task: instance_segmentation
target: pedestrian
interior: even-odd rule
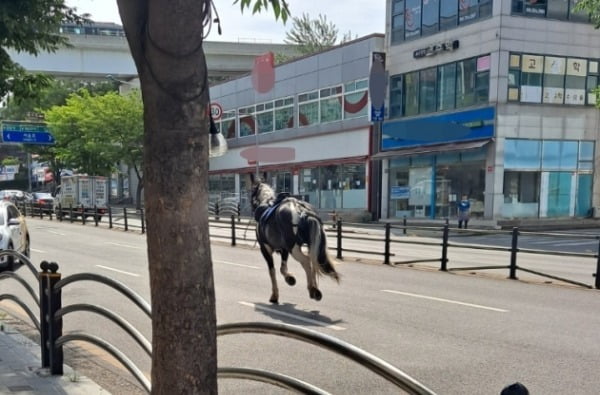
[[[464,222],[464,228],[467,229],[470,215],[470,202],[466,194],[464,194],[458,204],[458,228],[462,228]]]

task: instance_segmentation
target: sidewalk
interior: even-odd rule
[[[41,347],[11,328],[4,325],[0,335],[0,394],[38,394],[51,395],[58,394],[105,395],[110,394],[86,377],[78,375],[65,365],[63,376],[53,376],[48,374],[47,370],[41,368]]]

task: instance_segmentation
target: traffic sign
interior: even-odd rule
[[[214,121],[221,119],[223,112],[223,110],[220,104],[216,103],[211,103],[210,106],[210,113]]]
[[[46,124],[42,123],[36,123],[12,121],[2,121],[2,137],[3,143],[42,145],[51,145],[55,143],[54,137],[52,135],[48,130]]]

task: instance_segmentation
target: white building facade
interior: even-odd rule
[[[227,138],[229,151],[223,156],[210,159],[209,190],[212,199],[223,199],[231,196],[241,199],[243,209],[248,210],[247,200],[250,174],[257,173],[273,186],[277,192],[286,192],[301,196],[321,212],[342,212],[367,214],[373,204],[369,195],[372,168],[369,159],[372,148],[372,124],[369,119],[369,103],[368,84],[371,54],[383,51],[384,35],[374,34],[333,48],[323,52],[295,60],[275,67],[272,88],[262,94],[252,83],[252,74],[211,87],[210,94],[212,106],[222,110],[216,126]]]
[[[593,91],[598,86],[600,69],[600,32],[591,25],[587,15],[575,11],[573,0],[387,0],[386,49],[389,78],[386,119],[382,127],[381,142],[373,158],[382,162],[381,218],[451,218],[456,215],[456,202],[465,194],[471,200],[472,216],[490,219],[571,217],[590,216],[600,204],[600,185],[595,167],[599,157],[600,111],[595,106],[597,98]]]

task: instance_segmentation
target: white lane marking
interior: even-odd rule
[[[46,251],[36,249],[32,248],[30,248],[30,251],[38,253],[46,253]]]
[[[254,308],[258,310],[262,310],[270,313],[283,316],[304,322],[313,325],[319,326],[338,331],[346,330],[346,328],[335,325],[325,323],[320,321],[307,318],[297,315],[262,306],[257,305],[249,302],[239,301],[238,303],[245,306]]]
[[[475,304],[440,298],[429,296],[411,293],[391,290],[381,290],[384,292],[407,296],[424,299],[454,304],[470,307],[493,311],[505,313],[510,311],[503,309],[497,308]]]
[[[48,234],[49,233],[57,235],[64,236],[66,235],[63,233],[50,230],[48,230]]]
[[[109,244],[121,247],[123,247],[135,249],[139,249],[142,247],[130,245],[117,243],[112,242],[108,242],[105,244]]]
[[[255,269],[260,269],[259,267],[248,265],[231,262],[219,260],[214,260],[214,262],[222,263],[224,264],[241,267]]]
[[[141,275],[133,273],[124,271],[117,269],[101,265],[96,265],[96,267],[107,270],[116,272],[127,275],[135,277],[139,277]]]

